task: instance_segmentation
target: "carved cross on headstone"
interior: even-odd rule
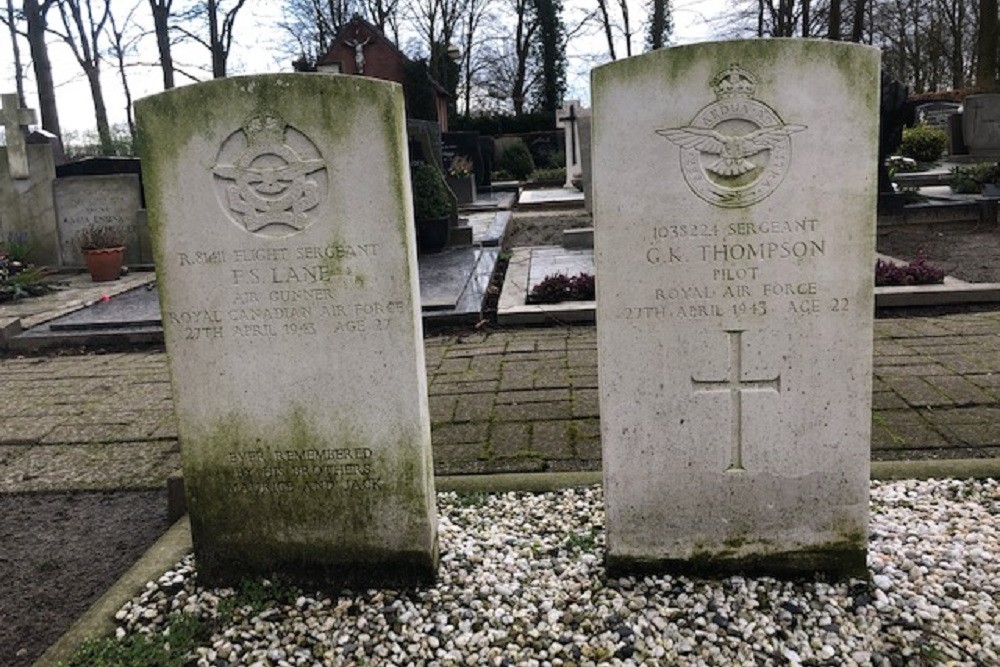
[[[744,330],[726,330],[729,340],[729,377],[724,380],[701,380],[691,377],[695,393],[711,393],[726,392],[730,393],[731,460],[727,471],[744,471],[742,448],[742,392],[763,391],[773,391],[780,394],[780,374],[772,379],[751,380],[743,378],[742,363],[742,350],[741,335]]]
[[[0,110],[0,118],[5,129],[8,165],[11,178],[16,179],[29,179],[29,170],[24,130],[27,126],[36,122],[35,112],[30,109],[20,108],[18,96],[14,94],[2,94],[0,98],[2,102],[2,110]]]

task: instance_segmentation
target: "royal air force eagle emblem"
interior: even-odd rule
[[[792,135],[807,129],[806,125],[786,124],[771,107],[753,98],[757,83],[756,75],[734,64],[714,77],[710,84],[718,99],[701,109],[687,126],[656,130],[658,134],[680,147],[681,170],[686,181],[696,195],[714,205],[727,208],[745,207],[764,199],[778,187],[790,165]]]

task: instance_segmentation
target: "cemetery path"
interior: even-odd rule
[[[876,246],[879,252],[896,258],[908,261],[922,254],[934,265],[945,270],[947,274],[969,282],[1000,282],[1000,230],[997,225],[970,223],[940,223],[932,225],[913,224],[879,226]]]
[[[181,468],[165,354],[159,348],[127,352],[0,358],[0,571],[5,588],[0,610],[0,664],[26,666],[166,528],[165,480]],[[425,343],[435,464],[438,475],[597,470],[601,464],[595,328],[591,325],[459,333],[429,337]],[[1000,310],[876,320],[872,444],[873,460],[1000,457]]]

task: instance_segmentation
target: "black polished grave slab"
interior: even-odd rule
[[[435,308],[424,307],[422,313],[425,329],[440,326],[476,324],[481,319],[483,307],[500,252],[499,247],[489,247],[475,248],[470,247],[454,249],[456,256],[441,262],[451,265],[452,276],[456,280],[462,280],[462,272],[467,272],[463,291],[451,309],[441,303]],[[421,292],[423,293],[425,256],[421,258]],[[432,273],[439,271],[441,276],[447,275],[442,266],[429,269]]]
[[[459,208],[462,213],[481,211],[502,210],[511,209],[515,202],[517,196],[517,192],[495,190],[491,188],[489,189],[480,189],[477,194],[477,200],[474,202],[461,204]]]
[[[50,330],[60,332],[94,329],[160,327],[161,319],[158,298],[154,284],[145,287],[130,291],[104,301],[100,301],[86,308],[77,311],[49,323]]]
[[[44,348],[77,346],[112,347],[134,344],[162,343],[163,335],[157,292],[153,284],[125,292],[27,330],[9,339],[8,345],[11,350],[27,351]],[[470,246],[450,249],[438,254],[419,256],[419,274],[421,285],[422,314],[425,326],[449,326],[473,324],[479,321],[483,306],[499,253],[496,247],[483,248]]]
[[[134,344],[162,343],[163,332],[160,318],[158,296],[154,285],[150,284],[116,295],[27,330],[9,340],[7,345],[13,350],[29,350],[52,347],[68,346],[109,347]]]

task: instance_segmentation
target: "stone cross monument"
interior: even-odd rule
[[[17,94],[2,94],[0,98],[2,102],[2,110],[0,110],[0,117],[5,130],[10,178],[21,180],[29,178],[29,171],[24,130],[27,126],[36,122],[36,116],[34,111],[30,109],[20,108]]]

